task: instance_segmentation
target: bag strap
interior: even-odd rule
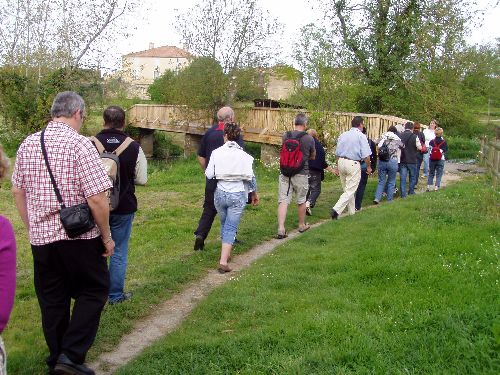
[[[46,153],[44,138],[44,134],[46,129],[44,129],[41,133],[41,147],[42,153],[44,157],[45,162],[56,196],[61,208],[65,208],[65,206],[61,196],[59,188],[58,188],[53,175],[52,171],[48,162],[47,151]]]
[[[135,140],[131,139],[133,138],[127,137],[124,141],[113,153],[114,153],[118,156]]]
[[[93,142],[99,153],[102,154],[105,150],[104,146],[102,144],[95,136],[91,136],[89,139]]]

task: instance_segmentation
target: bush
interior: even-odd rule
[[[477,159],[480,148],[480,143],[478,139],[473,139],[461,137],[453,137],[455,136],[448,137],[444,136],[445,140],[447,141],[449,150],[447,155],[448,159],[453,160],[464,160]]]

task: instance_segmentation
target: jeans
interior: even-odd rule
[[[222,243],[233,244],[235,240],[236,234],[241,217],[247,201],[247,194],[244,192],[227,192],[217,188],[214,197],[214,204],[221,221],[221,235]]]
[[[310,202],[310,207],[313,208],[321,192],[321,179],[323,172],[321,171],[314,170],[310,170],[309,173],[309,191],[308,191],[306,199]]]
[[[360,181],[358,187],[356,191],[355,200],[355,209],[360,211],[361,207],[363,198],[366,186],[368,179],[368,175],[366,171],[366,168],[362,168],[361,171],[361,176]]]
[[[123,298],[124,292],[125,275],[126,273],[128,257],[128,245],[130,237],[133,218],[134,218],[134,213],[121,215],[115,214],[110,214],[110,225],[112,237],[115,243],[115,248],[114,253],[110,258],[109,266],[110,278],[110,283],[109,302],[115,302]]]
[[[429,173],[429,169],[430,155],[430,151],[426,152],[428,153],[423,154],[423,160],[424,168],[423,172],[425,177],[427,177]]]
[[[420,153],[417,153],[417,157],[416,174],[416,184],[418,183],[420,171],[421,166],[423,162],[423,160],[424,154]]]
[[[400,163],[400,188],[401,192],[400,193],[402,198],[406,197],[407,193],[406,188],[406,178],[409,174],[409,187],[408,194],[411,195],[415,194],[414,190],[416,183],[416,164],[408,163]]]
[[[396,159],[391,159],[388,161],[379,161],[378,172],[378,183],[375,195],[375,200],[379,202],[381,201],[384,190],[387,189],[387,201],[392,201],[393,199],[397,173],[398,169],[398,164]]]
[[[430,166],[428,178],[428,185],[432,185],[433,183],[434,176],[436,176],[436,179],[435,186],[440,187],[441,180],[444,170],[444,165],[445,161],[444,160],[440,160],[436,161],[431,160],[430,162]]]

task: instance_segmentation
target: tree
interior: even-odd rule
[[[229,73],[240,67],[259,66],[265,65],[276,53],[276,45],[272,46],[270,44],[272,38],[277,35],[280,29],[280,24],[257,5],[257,0],[200,0],[200,3],[189,9],[184,13],[177,14],[175,27],[181,35],[184,47],[195,55],[213,58],[219,62],[223,68],[224,72]]]
[[[99,64],[100,54],[105,50],[110,50],[104,45],[116,39],[117,34],[123,33],[126,29],[117,24],[117,20],[124,17],[138,4],[137,0],[0,0],[0,63],[11,65],[22,65],[28,73],[29,68],[37,68],[40,76],[42,71],[53,68],[68,67],[74,68],[84,66],[96,68]]]

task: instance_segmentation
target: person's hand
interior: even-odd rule
[[[334,168],[332,172],[337,176],[339,176],[339,170],[337,166],[336,168]]]
[[[372,172],[372,170],[371,166],[368,166],[366,172],[369,176]]]
[[[101,255],[103,255],[103,257],[108,257],[113,255],[115,246],[115,242],[111,239],[110,239],[105,242],[103,242],[105,248],[105,252]]]
[[[257,193],[256,192],[252,192],[251,197],[251,202],[253,206],[257,206],[259,204],[260,200],[260,199]]]

